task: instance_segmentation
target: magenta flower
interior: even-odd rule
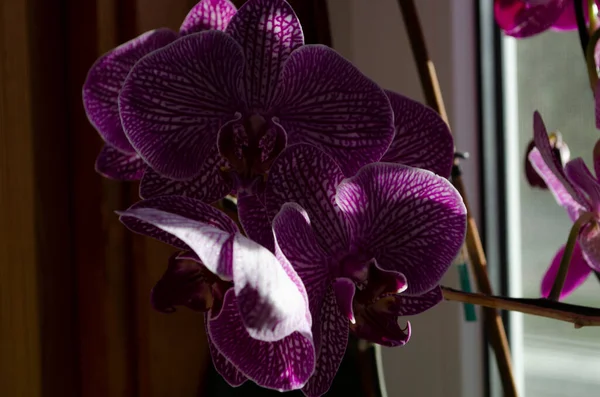
[[[397,323],[398,317],[417,314],[436,305],[442,298],[438,283],[458,252],[463,241],[466,225],[466,210],[459,194],[446,179],[428,171],[397,164],[377,163],[365,166],[353,177],[345,179],[341,167],[329,156],[310,145],[294,145],[286,149],[275,161],[270,171],[265,192],[266,212],[274,217],[275,251],[287,258],[306,286],[312,315],[317,361],[315,372],[303,390],[309,396],[320,396],[328,390],[345,351],[350,331],[361,338],[387,346],[398,346],[406,343],[410,335],[410,327],[403,329]]]
[[[585,212],[593,214],[592,220],[582,227],[574,249],[569,268],[561,294],[561,298],[566,297],[584,282],[592,270],[600,271],[600,237],[598,221],[600,217],[600,181],[589,170],[581,158],[577,158],[568,162],[564,168],[552,149],[545,126],[539,112],[534,112],[534,139],[536,148],[530,153],[529,158],[532,164],[544,181],[558,202],[567,212],[573,222],[577,221]],[[565,248],[563,245],[558,251],[551,263],[542,281],[541,290],[541,295],[547,298],[554,283]],[[594,152],[594,164],[596,175],[600,175],[600,147],[597,143]]]
[[[249,379],[264,387],[282,391],[302,388],[313,372],[315,365],[315,355],[311,328],[312,324],[305,287],[285,257],[276,257],[270,251],[240,234],[234,222],[223,213],[210,206],[192,198],[175,196],[163,196],[143,201],[120,213],[122,222],[132,231],[149,236],[170,244],[186,252],[178,257],[172,258],[166,273],[153,290],[152,301],[155,308],[170,313],[175,305],[185,305],[194,310],[206,311],[206,320],[210,349],[216,369],[231,385],[236,386]]]
[[[181,36],[212,29],[224,30],[236,10],[229,0],[202,0],[192,8],[182,23],[179,33],[166,29],[159,29],[147,32],[110,51],[98,59],[89,72],[83,87],[83,103],[90,122],[100,134],[105,144],[96,161],[96,170],[105,177],[121,180],[139,180],[147,167],[131,145],[123,130],[118,107],[118,95],[128,74],[137,61],[146,55],[169,44]]]
[[[499,26],[507,35],[519,38],[529,37],[543,32],[549,29],[560,30],[571,30],[577,28],[574,1],[582,1],[584,13],[587,19],[587,0],[494,0],[494,10],[496,20]]]
[[[537,187],[544,190],[548,189],[546,183],[533,166],[529,159],[529,155],[535,147],[535,143],[533,139],[528,145],[526,149],[525,160],[525,165],[524,166],[526,179],[529,185],[533,187]],[[560,132],[556,131],[551,133],[548,138],[555,157],[559,160],[560,164],[563,166],[570,160],[570,151]]]
[[[119,98],[121,118],[126,135],[134,148],[156,173],[146,173],[142,181],[142,196],[149,185],[161,187],[160,177],[181,181],[168,193],[190,195],[190,191],[200,192],[210,190],[223,196],[232,191],[241,196],[260,191],[266,174],[273,161],[286,145],[303,142],[315,145],[338,161],[343,171],[349,175],[364,165],[381,159],[393,138],[393,117],[389,102],[383,90],[332,49],[318,45],[303,45],[302,29],[291,7],[283,0],[249,0],[232,18],[225,32],[211,31],[188,35],[145,57],[134,66],[124,85]]]

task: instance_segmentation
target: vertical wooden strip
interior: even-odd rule
[[[78,338],[76,318],[76,274],[72,255],[70,199],[69,154],[66,99],[66,52],[65,1],[59,0],[50,3],[44,0],[30,0],[29,17],[31,65],[32,109],[31,118],[34,142],[36,239],[38,256],[42,357],[42,383],[45,396],[74,396],[79,394]]]
[[[82,396],[89,397],[121,396],[126,397],[136,396],[134,363],[135,357],[131,350],[133,343],[129,319],[131,313],[130,309],[128,268],[130,264],[128,235],[120,224],[114,210],[123,208],[123,184],[105,180],[94,172],[94,161],[101,147],[102,141],[89,123],[83,109],[81,97],[81,88],[89,69],[100,54],[114,45],[116,24],[114,2],[102,0],[81,2],[70,0],[68,20],[69,32],[68,83],[70,118],[73,200],[74,253],[78,276],[80,347],[82,382]]]
[[[0,203],[0,381],[3,396],[41,396],[41,363],[40,328],[37,285],[37,258],[34,211],[35,201],[31,113],[30,80],[30,61],[27,43],[29,42],[27,12],[29,1],[18,1],[4,0],[0,6]]]

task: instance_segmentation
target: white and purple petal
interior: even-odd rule
[[[200,0],[188,13],[180,27],[179,32],[181,36],[208,30],[219,30],[224,31],[227,27],[231,19],[236,14],[236,7],[228,0]]]
[[[273,342],[266,342],[257,340],[251,337],[245,327],[238,310],[239,304],[232,289],[225,294],[223,307],[218,316],[210,319],[208,323],[209,336],[220,353],[246,377],[262,387],[283,391],[294,390],[303,387],[313,373],[315,366],[315,352],[311,335],[299,332],[295,332],[280,340]]]
[[[288,263],[284,261],[279,261],[273,253],[264,247],[238,233],[234,239],[233,250],[233,270],[234,288],[237,299],[240,316],[247,331],[253,339],[269,342],[274,342],[282,339],[298,331],[310,336],[312,323],[308,306],[306,291],[302,282]]]
[[[118,96],[126,78],[136,62],[146,55],[169,44],[177,38],[177,34],[169,29],[157,29],[143,34],[121,45],[99,58],[90,69],[83,87],[83,101],[85,110],[89,120],[105,141],[114,147],[128,153],[133,153],[134,151],[123,130],[119,113]]]
[[[589,207],[589,203],[579,190],[571,183],[565,174],[561,160],[555,153],[548,137],[547,130],[539,112],[535,111],[534,114],[533,126],[534,130],[534,138],[535,146],[546,166],[546,169],[540,164],[535,154],[536,150],[534,149],[529,156],[534,167],[545,181],[549,188],[553,193],[561,206],[565,207],[570,205],[569,202],[574,201],[581,206]],[[549,171],[553,176],[548,175]]]
[[[125,153],[106,143],[96,159],[95,166],[95,170],[103,176],[111,179],[125,181],[134,181],[139,180],[143,176],[146,169],[146,165],[136,152],[129,153]]]
[[[215,150],[209,155],[202,165],[200,173],[195,177],[189,180],[181,181],[170,179],[162,176],[148,167],[141,180],[140,187],[140,197],[146,199],[158,196],[184,196],[194,198],[202,201],[206,203],[212,203],[224,197],[232,191],[232,182],[223,178],[220,168],[225,162]]]
[[[183,180],[196,176],[201,172],[203,164],[213,152],[220,127],[234,117],[235,112],[242,106],[239,101],[244,59],[241,47],[225,33],[218,31],[207,31],[186,36],[177,40],[171,44],[144,57],[134,66],[125,82],[119,97],[119,107],[124,130],[132,145],[144,160],[158,173],[169,178]]]
[[[557,203],[565,209],[572,221],[576,221],[583,210],[591,209],[591,205],[587,204],[584,206],[575,200],[563,182],[558,178],[556,173],[551,170],[537,148],[533,148],[528,157],[531,164],[538,174],[544,181],[546,185],[556,199]],[[568,181],[569,185],[572,182]]]
[[[121,221],[131,230],[137,233],[152,237],[184,250],[192,250],[210,271],[223,279],[232,280],[233,238],[237,230],[235,223],[223,213],[211,206],[190,198],[174,196],[163,196],[141,201],[125,211],[119,213]]]
[[[336,187],[343,180],[343,174],[336,162],[330,157],[312,145],[291,145],[283,151],[273,164],[270,171],[265,191],[267,210],[271,216],[275,216],[286,202],[294,202],[300,205],[307,212],[311,222],[318,242],[323,250],[328,253],[338,252],[347,248],[347,237],[345,227],[339,216],[339,210],[335,204]]]
[[[395,133],[394,139],[381,161],[402,164],[418,168],[426,169],[444,177],[449,177],[452,169],[454,157],[454,144],[450,129],[437,112],[418,102],[394,92],[386,90],[386,94],[390,100],[394,115]]]
[[[250,110],[256,112],[265,112],[270,110],[277,85],[285,63],[292,52],[304,44],[302,28],[291,6],[285,0],[248,0],[239,10],[231,20],[226,32],[243,47],[244,55],[246,61],[244,85],[244,93]]]
[[[463,243],[466,227],[466,210],[460,195],[447,180],[428,171],[396,164],[384,163],[376,163],[364,167],[353,177],[344,180],[337,188],[336,202],[344,214],[350,236],[350,246],[368,253],[376,259],[382,270],[392,270],[404,274],[408,282],[407,293],[412,294],[424,293],[436,286],[451,264]]]
[[[337,161],[346,176],[353,175],[361,166],[380,160],[388,148],[394,137],[394,119],[390,102],[383,90],[363,74],[352,64],[332,49],[322,45],[309,45],[294,51],[286,63],[279,84],[275,113],[288,135],[288,144],[305,143],[315,145]]]
[[[565,172],[570,181],[574,183],[579,188],[582,193],[586,194],[592,207],[595,212],[600,213],[600,183],[589,170],[582,158],[577,158],[568,162],[565,167]]]

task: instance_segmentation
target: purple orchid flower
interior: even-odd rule
[[[217,192],[222,196],[234,191],[239,197],[260,191],[269,168],[275,158],[290,143],[312,143],[337,160],[345,174],[351,175],[364,165],[381,159],[394,137],[393,116],[389,101],[383,90],[332,49],[319,45],[304,45],[301,26],[290,5],[283,0],[248,0],[231,20],[225,32],[211,31],[188,35],[145,57],[134,66],[119,95],[120,114],[125,133],[134,148],[155,172],[146,173],[142,181],[142,197],[148,185],[162,186],[161,179],[170,178],[180,182],[171,186],[169,194],[206,196],[205,191]]]
[[[525,165],[524,165],[526,180],[530,186],[539,188],[544,190],[548,189],[547,185],[537,172],[529,160],[529,155],[535,147],[535,143],[533,139],[528,145],[526,149],[525,160]],[[549,135],[549,141],[555,156],[559,161],[563,167],[570,159],[570,151],[568,146],[562,137],[562,135],[558,130]]]
[[[390,101],[394,117],[394,139],[381,160],[383,162],[397,163],[417,168],[427,169],[447,179],[450,175],[454,159],[454,142],[448,125],[434,110],[420,103],[395,92],[385,90]],[[271,226],[272,219],[266,211],[264,194],[238,197],[238,209],[241,222],[247,236],[274,251],[274,244]]]
[[[100,134],[105,143],[96,161],[96,171],[106,177],[119,180],[140,180],[147,166],[131,145],[123,130],[118,109],[118,95],[127,76],[136,62],[146,55],[169,44],[181,36],[212,29],[224,30],[237,9],[229,0],[202,0],[192,8],[182,23],[179,33],[166,29],[159,29],[147,32],[121,45],[99,58],[91,68],[83,87],[83,103],[90,122]],[[159,193],[149,189],[145,196],[151,196]]]
[[[205,319],[210,349],[216,369],[232,386],[238,386],[248,378],[263,387],[284,391],[302,388],[313,372],[315,365],[315,355],[311,328],[312,324],[306,291],[302,282],[285,257],[275,255],[265,248],[240,234],[236,224],[222,212],[193,198],[177,196],[162,196],[139,202],[121,214],[121,220],[130,230],[170,244],[185,252],[171,259],[168,270],[153,290],[152,301],[154,307],[165,312],[173,311],[175,305],[184,305],[194,310],[207,311]]]
[[[494,0],[494,10],[496,20],[499,26],[507,35],[518,38],[524,38],[536,35],[550,29],[561,31],[564,30],[572,30],[577,28],[575,12],[575,1],[582,1],[584,4],[583,9],[587,20],[588,14],[587,0]]]
[[[397,323],[398,317],[417,314],[434,306],[443,299],[438,284],[460,249],[466,231],[466,210],[459,194],[447,180],[428,171],[392,163],[376,163],[365,166],[354,176],[346,179],[340,166],[329,156],[311,145],[301,144],[288,147],[275,161],[270,171],[265,190],[266,213],[274,217],[273,223],[275,251],[288,259],[306,286],[312,315],[317,360],[315,372],[303,390],[307,396],[320,396],[328,390],[346,349],[349,330],[361,338],[387,346],[398,346],[407,343],[411,328],[402,329]]]
[[[592,220],[582,227],[575,246],[560,298],[566,297],[586,280],[592,270],[600,272],[600,237],[598,221],[600,217],[600,181],[589,170],[581,158],[577,158],[570,161],[563,167],[552,148],[548,138],[547,130],[539,113],[534,112],[534,139],[536,148],[530,153],[529,158],[532,164],[553,194],[559,204],[566,210],[571,220],[575,222],[585,213],[593,214]],[[551,263],[542,281],[541,288],[541,296],[548,297],[554,283],[565,248],[563,245],[558,251]],[[594,164],[596,175],[600,175],[600,147],[597,143],[594,152]]]

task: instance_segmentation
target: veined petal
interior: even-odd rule
[[[436,111],[416,101],[386,89],[386,94],[390,100],[394,115],[395,133],[394,140],[381,160],[383,162],[397,163],[429,170],[443,177],[449,177],[451,172],[454,158],[454,142],[449,128]]]
[[[198,175],[204,162],[212,153],[217,141],[217,136],[220,126],[231,119],[240,106],[240,83],[243,70],[243,55],[241,47],[225,33],[217,31],[207,31],[186,36],[177,40],[170,45],[147,55],[134,66],[125,82],[119,97],[119,107],[124,130],[134,148],[157,173],[170,178],[184,180]]]
[[[307,397],[314,397],[321,396],[328,391],[339,368],[347,347],[349,330],[348,321],[346,317],[341,313],[334,294],[333,289],[329,286],[320,310],[317,310],[313,317],[318,316],[320,325],[319,334],[320,344],[316,344],[318,355],[315,370],[309,381],[302,390]]]
[[[179,181],[163,177],[150,168],[147,169],[142,178],[140,186],[140,197],[144,199],[166,195],[191,197],[202,201],[206,203],[212,203],[226,196],[232,189],[232,183],[221,176],[220,168],[225,162],[215,150],[209,155],[202,165],[200,173],[195,177],[189,180]]]
[[[594,210],[598,212],[600,211],[600,183],[591,173],[582,158],[577,158],[568,162],[565,167],[565,172],[569,179],[587,195],[591,204],[592,204]]]
[[[352,323],[355,323],[356,321],[353,308],[353,301],[356,287],[353,281],[347,278],[337,278],[333,283],[333,288],[335,295],[340,311],[345,318]]]
[[[399,294],[394,296],[392,302],[388,308],[389,312],[399,316],[407,316],[416,315],[426,311],[432,308],[443,301],[443,295],[440,287],[436,286],[435,288],[421,295],[410,296],[405,294]]]
[[[344,226],[340,219],[340,212],[335,203],[336,186],[343,180],[343,174],[336,162],[330,157],[315,147],[306,144],[290,146],[284,150],[272,165],[265,192],[266,202],[268,212],[271,216],[275,216],[286,202],[295,202],[305,209],[313,225],[313,229],[318,242],[326,253],[330,253],[347,248],[347,238]]]
[[[141,179],[144,173],[146,166],[142,159],[135,152],[129,153],[124,153],[106,143],[96,159],[95,168],[97,172],[105,177],[112,179],[124,181],[133,181]]]
[[[226,31],[243,47],[246,62],[245,77],[245,92],[248,105],[253,112],[264,112],[270,109],[277,84],[285,62],[293,51],[304,44],[302,28],[291,6],[285,0],[249,0],[243,5],[232,19]]]
[[[201,0],[191,9],[185,18],[180,28],[180,35],[185,35],[199,32],[207,30],[219,30],[224,31],[228,25],[231,19],[236,12],[236,7],[228,0]]]
[[[257,195],[245,195],[238,197],[237,201],[238,215],[243,228],[248,237],[266,248],[274,253],[274,249],[273,231],[271,223],[271,217],[268,215],[267,210],[262,198]]]
[[[295,283],[283,267],[288,264],[279,261],[272,252],[238,233],[234,239],[233,250],[233,270],[234,288],[237,299],[240,316],[247,331],[253,339],[269,342],[278,341],[297,331],[310,335],[312,323],[307,304],[306,291],[301,283]],[[293,272],[292,268],[287,270]]]
[[[542,32],[548,29],[555,24],[563,13],[565,9],[572,0],[546,0],[534,2],[523,0],[494,0],[494,9],[496,20],[501,29],[508,35],[518,38],[523,38],[532,36]]]
[[[177,34],[169,29],[157,29],[143,34],[121,45],[99,58],[90,69],[83,87],[83,101],[86,113],[91,123],[107,143],[125,152],[133,153],[134,151],[123,130],[119,113],[118,100],[119,93],[130,71],[136,62],[146,55],[169,44],[177,38]]]
[[[311,335],[299,332],[295,332],[288,336],[276,342],[264,342],[251,337],[245,327],[238,310],[238,303],[235,295],[231,289],[225,295],[223,307],[220,313],[217,317],[210,319],[208,327],[210,337],[221,354],[242,373],[261,387],[284,391],[299,389],[307,382],[315,367],[315,353]]]
[[[579,243],[576,243],[573,252],[564,285],[560,295],[560,299],[566,298],[569,295],[582,284],[585,282],[591,271],[590,267],[585,260]],[[547,298],[549,295],[555,281],[562,258],[564,254],[565,246],[563,245],[557,252],[543,278],[541,285],[541,296]]]
[[[307,291],[311,311],[321,307],[330,279],[329,275],[328,258],[318,243],[306,211],[297,204],[289,202],[283,205],[281,210],[275,217],[272,224],[277,248],[289,262],[302,281]],[[313,316],[313,322],[320,316]]]
[[[571,196],[571,198],[582,206],[588,207],[589,203],[576,187],[570,182],[566,176],[560,159],[556,155],[549,140],[547,131],[542,118],[537,110],[534,114],[534,140],[536,149],[538,150],[547,168],[554,176],[556,180],[563,186],[563,190]],[[569,200],[565,197],[558,197],[557,193],[561,189],[557,186],[550,186],[549,179],[545,171],[535,159],[533,159],[535,150],[530,153],[532,164],[545,181],[549,188],[554,194],[559,204],[565,206],[561,203]]]
[[[337,188],[336,202],[347,220],[351,246],[358,247],[374,257],[381,269],[397,271],[405,275],[408,282],[407,294],[419,294],[430,290],[437,285],[457,254],[463,242],[466,228],[466,209],[458,192],[447,180],[428,171],[396,164],[384,163],[376,163],[364,167],[353,177],[344,180]]]
[[[333,157],[340,166],[345,175],[351,176],[363,165],[380,160],[388,148],[394,137],[393,112],[385,92],[348,61],[332,49],[321,45],[309,45],[294,51],[285,65],[278,88],[278,94],[276,104],[276,114],[288,135],[288,144],[305,143],[314,145]]]
[[[357,324],[350,326],[353,334],[362,339],[388,347],[392,347],[403,346],[409,341],[411,333],[411,326],[409,321],[404,329],[398,323],[398,316],[376,310],[374,306],[368,306],[363,310],[358,312],[357,317]]]
[[[207,313],[204,318],[205,325],[209,349],[214,366],[216,370],[231,387],[238,387],[247,381],[247,377],[240,372],[224,355],[222,355],[214,344],[209,334],[208,323],[209,325],[209,317]]]
[[[234,222],[223,213],[211,206],[190,198],[170,196],[164,196],[142,201],[124,211],[119,213],[121,221],[132,231],[155,238],[184,250],[193,250],[208,269],[214,274],[225,280],[232,280],[233,237],[237,227]]]
[[[567,212],[571,220],[573,221],[577,220],[581,211],[592,207],[588,205],[583,206],[578,202],[573,197],[562,182],[558,178],[556,174],[550,169],[537,148],[534,148],[529,155],[529,161],[538,174],[543,179],[559,205],[563,207]]]

